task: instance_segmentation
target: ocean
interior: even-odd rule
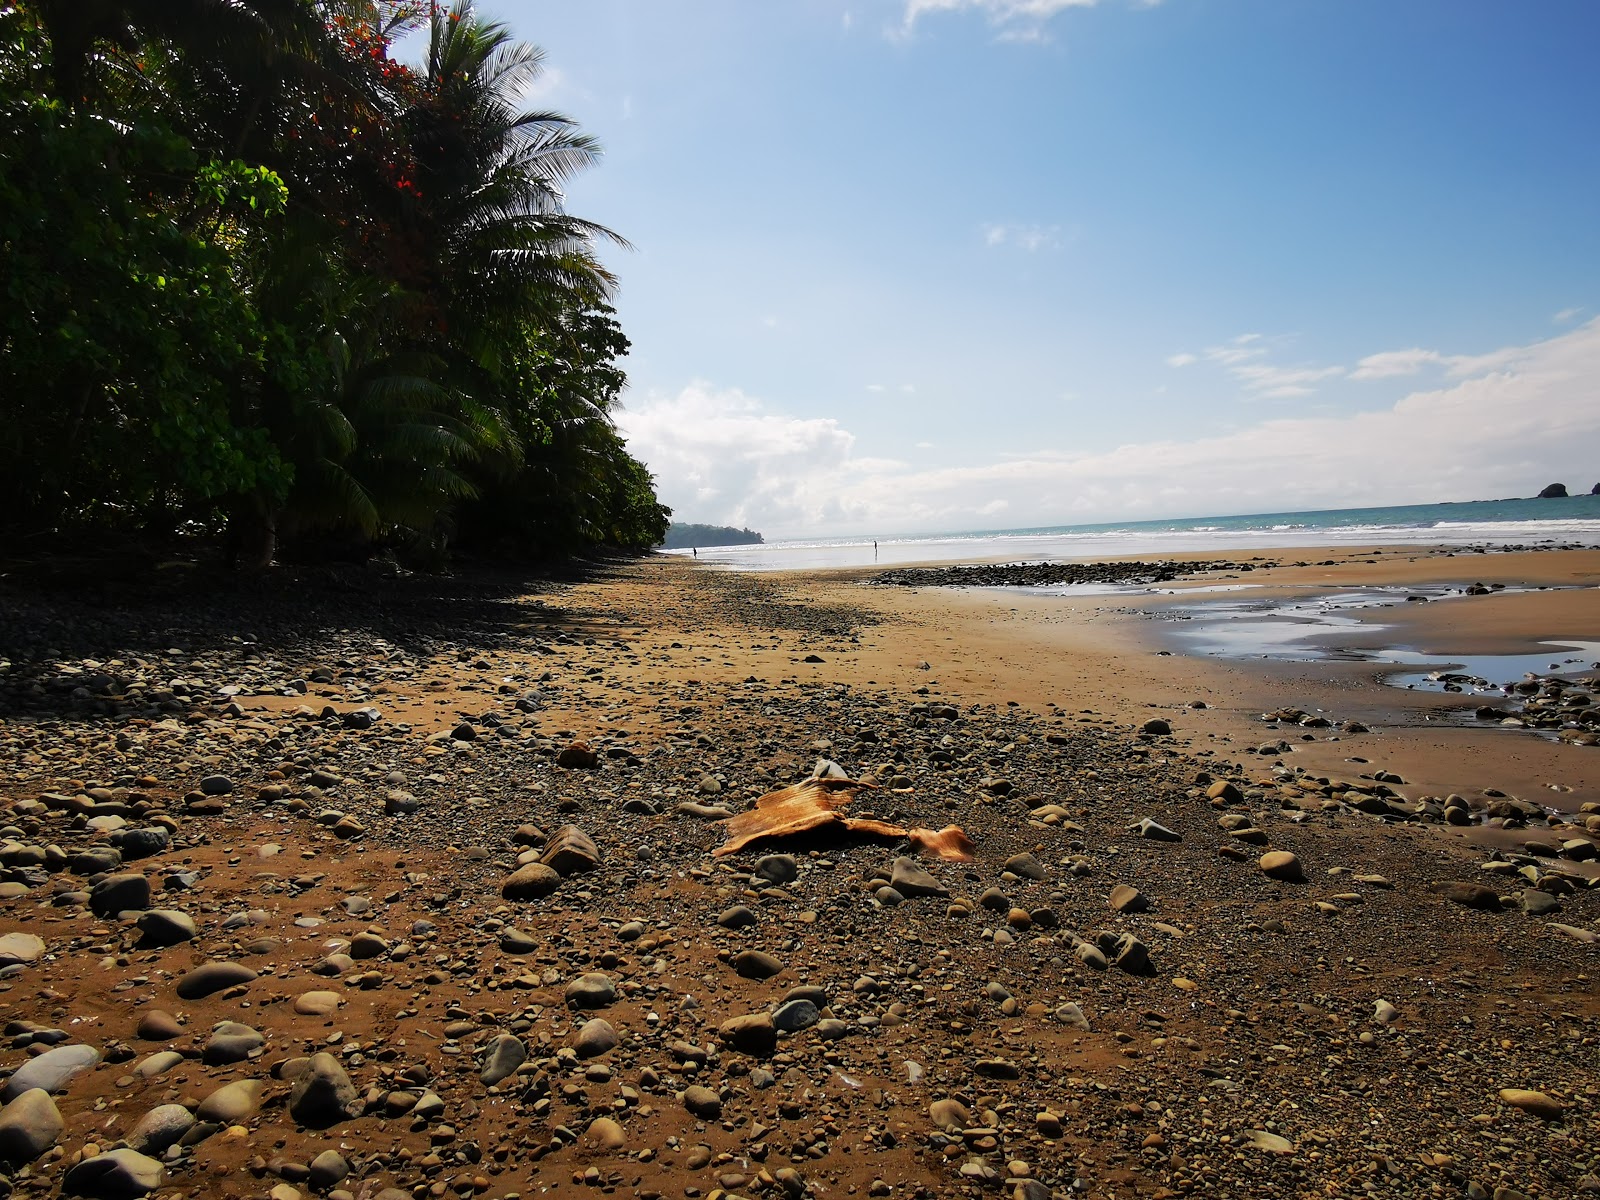
[[[1519,499],[1075,525],[1052,527],[877,537],[851,537],[778,540],[759,545],[698,548],[698,559],[741,570],[798,570],[900,565],[916,562],[1013,561],[1053,561],[1131,555],[1170,557],[1188,552],[1225,550],[1243,553],[1275,548],[1411,544],[1530,546],[1548,542],[1600,547],[1600,496],[1582,495],[1561,499]],[[687,548],[665,553],[691,555]]]

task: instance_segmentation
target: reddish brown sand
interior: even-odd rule
[[[261,1106],[170,1158],[160,1195],[293,1198],[314,1191],[305,1164],[333,1149],[353,1174],[321,1190],[340,1200],[604,1193],[655,1196],[1526,1197],[1555,1200],[1600,1189],[1596,1133],[1600,892],[1566,844],[1593,844],[1581,806],[1600,800],[1600,749],[1422,720],[1451,700],[1382,688],[1366,666],[1226,663],[1159,653],[1167,597],[1061,597],[864,587],[851,575],[749,578],[659,558],[508,602],[497,638],[374,642],[339,611],[295,649],[195,645],[144,674],[206,679],[157,718],[19,687],[1,737],[9,871],[37,848],[53,865],[0,900],[0,931],[37,933],[46,953],[0,980],[7,1074],[63,1036],[105,1056],[56,1096],[66,1130],[45,1157],[10,1176],[17,1195],[60,1195],[73,1164],[113,1147],[157,1104],[190,1106],[234,1079],[264,1083]],[[961,826],[976,850],[970,865],[907,858],[950,896],[884,895],[909,846],[826,833],[714,859],[727,829],[679,803],[746,810],[757,796],[804,776],[819,753],[881,786],[854,799],[850,815],[910,827]],[[1600,639],[1600,605],[1582,591],[1478,597],[1384,611],[1373,641],[1449,651],[1518,649],[1547,636]],[[1249,582],[1284,589],[1370,583],[1600,583],[1600,554],[1468,555],[1389,550],[1251,573]],[[80,902],[89,882],[44,852],[106,844],[85,819],[95,811],[174,831],[169,850],[128,864],[199,927],[192,943],[142,949],[133,917],[96,917]],[[568,821],[594,837],[601,861],[539,900],[503,900],[500,883]],[[322,1049],[341,1059],[358,1093],[349,1115],[323,1130],[297,1123],[287,1108],[294,1061]],[[756,1047],[723,1022],[766,1012],[797,985],[818,988],[826,1023]],[[176,981],[204,960],[241,961],[261,974],[238,988],[184,1001]],[[199,1049],[222,1019],[259,1029],[264,1048],[237,1064],[206,1064]],[[1369,734],[1263,726],[1258,714],[1287,706],[1366,721]],[[524,1066],[490,1087],[478,1071],[498,1036],[522,1043]],[[572,1008],[566,985],[593,971],[612,979],[617,996],[594,1011]],[[1474,824],[1454,828],[1412,806],[1453,792],[1469,798]],[[583,1022],[600,1016],[621,1041],[589,1060],[572,1051]],[[318,965],[366,931],[373,956],[324,975]],[[178,1038],[141,1040],[135,1027],[154,1008],[179,1018]],[[193,804],[198,779],[220,770],[239,786],[220,802]],[[133,1065],[170,1044],[184,1055],[164,1076],[136,1078]],[[318,716],[371,703],[383,716],[369,731]],[[263,694],[321,665],[330,675],[301,697]],[[1501,1089],[1536,1089],[1561,1111],[1544,1120]],[[792,853],[792,881],[753,873],[767,852]],[[1300,870],[1268,875],[1257,860],[1265,850],[1296,854]],[[558,767],[557,753],[583,738],[598,766]],[[336,992],[331,1016],[296,1013],[297,997]],[[90,660],[24,663],[47,682]],[[1296,740],[1277,758],[1242,753],[1270,737]],[[404,1114],[426,1089],[443,1101],[426,1119]],[[690,1112],[702,1086],[716,1094],[720,1117]],[[418,812],[385,812],[390,792],[416,796]],[[1376,772],[1402,776],[1384,813]],[[1172,736],[1136,735],[1151,716],[1171,721]],[[214,689],[245,680],[234,715]],[[1175,842],[1134,832],[1142,818],[1174,832]],[[1485,789],[1535,803],[1499,809]]]

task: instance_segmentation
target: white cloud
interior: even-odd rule
[[[1245,363],[1231,367],[1230,372],[1244,383],[1247,389],[1262,396],[1272,398],[1289,398],[1309,395],[1315,390],[1311,385],[1326,379],[1343,375],[1343,367],[1281,367],[1263,363]]]
[[[1585,309],[1581,307],[1570,307],[1559,311],[1553,315],[1552,321],[1557,324],[1567,324],[1577,319]]]
[[[1426,366],[1444,364],[1446,358],[1435,351],[1419,348],[1413,348],[1407,350],[1383,352],[1363,357],[1349,376],[1353,379],[1364,380],[1413,375],[1422,370]]]
[[[1270,341],[1262,334],[1253,332],[1239,335],[1222,344],[1206,348],[1201,355],[1185,352],[1167,357],[1168,365],[1176,368],[1188,366],[1203,360],[1222,367],[1242,384],[1251,395],[1267,398],[1295,398],[1312,394],[1316,383],[1344,375],[1344,368],[1335,366],[1279,366],[1264,361],[1269,353]]]
[[[1008,223],[993,223],[982,226],[982,234],[986,245],[991,247],[1012,246],[1031,253],[1043,250],[1055,250],[1063,248],[1064,241],[1060,227],[1055,225]]]
[[[750,524],[770,537],[991,527],[1000,521],[1017,526],[1170,516],[1416,502],[1527,494],[1552,478],[1587,477],[1600,457],[1600,401],[1591,382],[1600,374],[1599,318],[1546,341],[1465,359],[1478,365],[1444,387],[1410,392],[1387,409],[1349,414],[1274,417],[1225,434],[1189,441],[1149,440],[1090,455],[1037,448],[1009,458],[931,469],[855,454],[856,438],[835,419],[790,417],[743,393],[694,384],[674,396],[650,396],[619,420],[631,448],[656,473],[661,494],[682,519]]]
[[[1369,380],[1414,375],[1428,367],[1443,367],[1450,376],[1463,377],[1504,366],[1515,359],[1519,352],[1518,348],[1508,348],[1481,355],[1445,355],[1430,349],[1412,348],[1407,350],[1383,352],[1363,357],[1348,377],[1355,380]]]
[[[910,32],[920,18],[926,15],[945,12],[974,11],[984,14],[991,24],[1001,28],[1003,36],[1011,40],[1044,41],[1042,27],[1052,16],[1069,9],[1094,7],[1099,0],[906,0],[903,19],[903,31]]]

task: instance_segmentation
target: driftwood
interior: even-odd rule
[[[714,857],[726,857],[761,839],[785,837],[834,826],[852,834],[909,838],[920,853],[948,861],[971,861],[973,844],[963,831],[953,825],[937,832],[925,829],[912,830],[883,821],[846,816],[843,811],[860,791],[875,789],[875,785],[846,778],[819,776],[759,797],[754,808],[719,822],[726,829],[727,841],[712,851]]]
[[[872,784],[848,779],[815,777],[760,797],[754,808],[719,823],[726,827],[728,840],[712,852],[717,858],[730,855],[761,838],[789,836],[833,825],[861,834],[904,837],[909,833],[905,828],[874,820],[850,818],[839,812],[861,791],[875,788]]]

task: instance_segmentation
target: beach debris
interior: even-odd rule
[[[861,791],[874,789],[875,785],[850,778],[814,777],[759,797],[754,807],[720,822],[726,828],[728,841],[711,852],[717,858],[736,853],[758,839],[789,836],[836,825],[852,833],[903,838],[910,832],[902,827],[878,820],[847,817],[841,811]]]
[[[976,846],[964,830],[954,824],[937,831],[919,827],[910,830],[907,836],[913,848],[922,856],[950,862],[972,862],[975,856]]]

